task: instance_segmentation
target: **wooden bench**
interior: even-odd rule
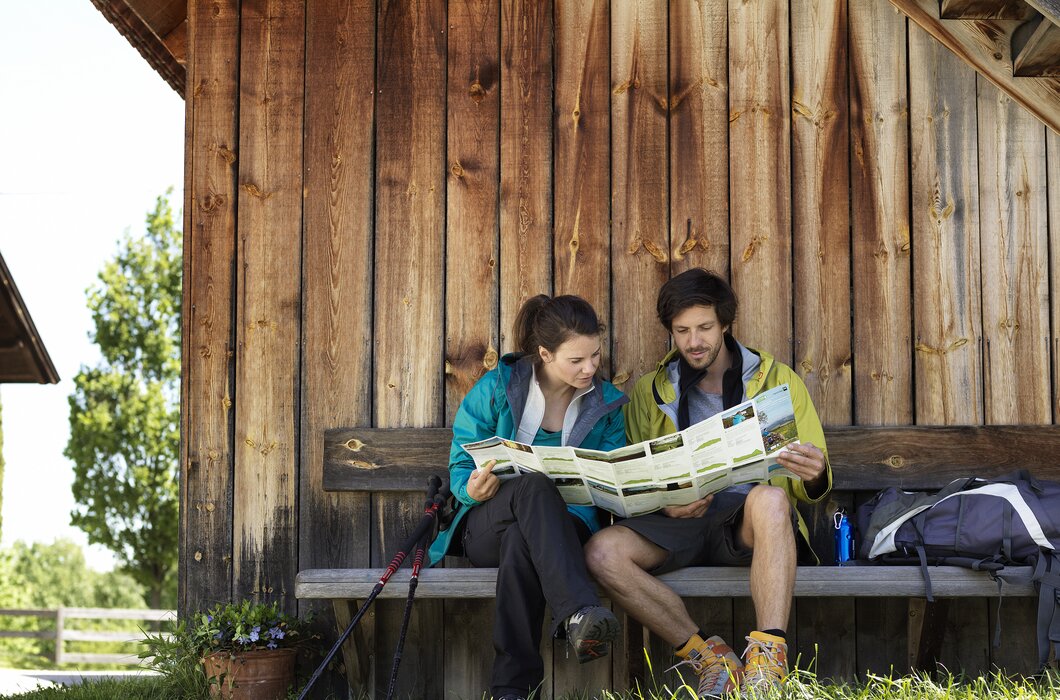
[[[826,560],[832,553],[830,511],[837,504],[853,507],[856,493],[868,494],[889,486],[925,490],[940,488],[955,478],[972,475],[995,476],[1024,467],[1040,478],[1060,479],[1060,426],[1033,426],[844,428],[825,430],[834,477],[833,500],[806,511],[816,551]],[[798,567],[795,598],[909,598],[909,656],[912,667],[932,667],[942,640],[941,625],[932,621],[945,618],[948,599],[999,596],[998,586],[987,574],[954,567],[932,567],[931,575],[936,604],[926,604],[924,583],[919,567],[880,566]],[[429,475],[445,473],[451,435],[449,429],[433,428],[382,430],[353,428],[327,431],[325,438],[324,490],[329,491],[423,491]],[[382,574],[382,569],[311,569],[297,575],[296,596],[301,599],[320,599],[334,602],[338,622],[349,621],[353,601],[366,597]],[[496,569],[435,568],[422,573],[416,598],[453,600],[493,598],[496,578]],[[691,567],[662,576],[684,598],[749,597],[748,568]],[[626,667],[631,678],[644,675],[643,656],[639,642],[646,638],[638,624],[626,618]],[[363,637],[347,650],[347,667],[351,684],[368,683],[366,669],[371,662]],[[405,598],[408,588],[408,569],[401,570],[384,589],[380,598]],[[1036,596],[1033,586],[1005,585],[999,593],[1011,597]]]

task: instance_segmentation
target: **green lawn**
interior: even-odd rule
[[[791,700],[942,700],[946,699],[1039,700],[1060,698],[1060,677],[1053,674],[1040,679],[1011,680],[999,676],[966,680],[951,678],[935,680],[920,676],[908,676],[895,679],[873,678],[861,685],[835,685],[821,684],[809,673],[797,672],[790,677],[783,698]],[[8,697],[24,700],[110,700],[117,698],[128,700],[159,700],[196,698],[175,686],[165,677],[151,677],[119,681],[105,680],[68,688],[42,690]],[[604,692],[598,695],[573,694],[559,700],[694,700],[695,696],[690,687],[664,687],[651,691]],[[462,700],[480,700],[475,697]]]

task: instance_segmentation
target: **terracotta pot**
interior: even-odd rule
[[[296,650],[286,648],[271,650],[257,650],[231,653],[219,652],[206,656],[204,660],[206,676],[211,679],[210,694],[212,698],[222,698],[226,700],[283,700],[286,696],[288,689],[294,682]]]

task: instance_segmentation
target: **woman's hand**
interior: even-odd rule
[[[469,496],[477,501],[482,502],[489,500],[495,495],[499,487],[500,482],[497,476],[492,474],[492,470],[496,463],[496,459],[487,462],[479,468],[473,470],[466,486],[466,491]]]

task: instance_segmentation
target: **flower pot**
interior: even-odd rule
[[[212,698],[222,698],[226,700],[283,700],[294,681],[296,650],[289,648],[270,650],[255,650],[239,652],[217,652],[204,657],[205,672],[210,681],[210,694]]]

